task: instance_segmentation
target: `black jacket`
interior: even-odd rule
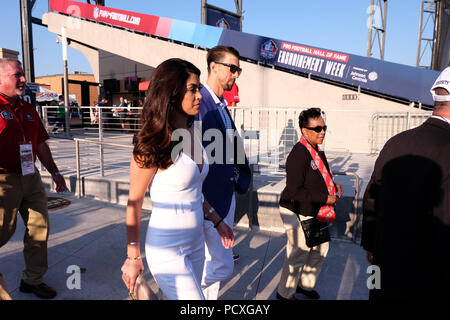
[[[299,141],[293,148],[287,157],[286,166],[286,186],[280,196],[280,206],[284,207],[298,214],[315,217],[322,206],[325,205],[328,198],[328,191],[323,178],[319,170],[317,169],[309,152]],[[324,153],[320,150],[319,155],[322,159],[329,172],[329,166]]]
[[[374,263],[381,268],[381,290],[372,290],[371,298],[413,298],[450,296],[450,255],[449,251],[450,237],[450,125],[442,120],[431,118],[417,128],[400,133],[389,140],[383,148],[376,162],[372,176],[364,195],[363,204],[363,223],[361,244],[365,249],[374,253]]]

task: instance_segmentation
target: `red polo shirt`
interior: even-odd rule
[[[26,142],[32,144],[34,162],[36,159],[36,155],[37,145],[50,138],[44,127],[38,114],[32,105],[19,98],[15,108],[4,97],[0,95],[0,146],[1,150],[0,155],[0,167],[10,171],[16,171],[21,169],[20,154],[20,144]]]
[[[229,107],[233,101],[237,103],[240,102],[239,95],[239,90],[235,82],[231,90],[227,91],[224,91],[223,96],[227,102]]]

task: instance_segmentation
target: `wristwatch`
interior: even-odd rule
[[[54,177],[61,175],[60,174],[60,172],[58,171],[56,172],[51,174],[53,178]]]

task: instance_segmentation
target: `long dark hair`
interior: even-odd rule
[[[174,124],[178,115],[184,113],[181,106],[186,90],[186,83],[191,73],[200,77],[200,70],[190,62],[176,58],[163,61],[154,71],[150,81],[150,86],[144,104],[140,120],[141,124],[141,129],[133,138],[134,149],[133,154],[135,160],[139,166],[148,168],[154,166],[164,169],[170,166],[173,162],[171,158],[171,152],[177,141],[171,141],[172,133],[176,128]],[[190,116],[187,123],[188,127],[192,125],[194,118]]]

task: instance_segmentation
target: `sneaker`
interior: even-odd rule
[[[234,254],[233,257],[234,262],[235,262],[240,259],[240,258],[239,254]]]
[[[51,287],[47,285],[44,283],[38,284],[40,285],[33,285],[27,284],[22,280],[21,279],[20,287],[20,291],[26,293],[33,293],[38,297],[44,299],[50,299],[54,298],[57,294],[55,290]]]
[[[297,286],[296,292],[304,295],[311,299],[318,300],[316,299],[320,299],[320,296],[317,291],[313,290],[306,290],[299,286]]]

